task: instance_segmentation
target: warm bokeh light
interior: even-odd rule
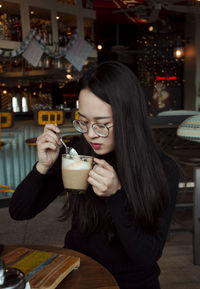
[[[66,78],[69,80],[73,79],[72,78],[72,75],[70,74],[66,74]]]
[[[151,33],[154,29],[154,28],[151,24],[151,27],[150,25],[148,29]]]
[[[97,47],[98,50],[102,50],[103,46],[100,44],[98,44]]]
[[[184,53],[183,48],[176,48],[175,51],[175,57],[178,58],[182,58]]]

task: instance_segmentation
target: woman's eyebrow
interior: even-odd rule
[[[99,117],[95,117],[93,118],[98,120],[101,119],[105,119],[112,118],[112,116],[100,116]],[[79,115],[85,118],[88,118],[82,114],[79,112]]]

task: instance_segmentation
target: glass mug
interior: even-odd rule
[[[90,170],[92,169],[93,163],[93,157],[91,156],[80,155],[76,156],[77,155],[62,154],[62,178],[65,190],[66,189],[71,189],[83,191],[87,190],[88,185],[88,181],[87,181],[89,174]]]

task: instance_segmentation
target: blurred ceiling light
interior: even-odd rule
[[[56,16],[56,19],[59,20],[61,18],[58,16]]]
[[[4,95],[7,94],[7,90],[4,90],[2,91]]]
[[[151,33],[154,29],[154,28],[151,24],[151,27],[150,25],[148,29]]]
[[[103,46],[100,44],[98,44],[97,47],[98,50],[102,50]]]
[[[33,9],[32,11],[31,9],[30,14],[33,15],[34,13]]]
[[[0,8],[2,8],[2,4],[0,4]]]
[[[157,25],[153,24],[151,24],[148,28],[149,32],[154,32],[155,34],[158,30],[158,29]]]

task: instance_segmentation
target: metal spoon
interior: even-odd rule
[[[60,139],[60,140],[62,144],[65,148],[66,152],[66,154],[74,155],[78,155],[78,154],[74,148],[70,147],[68,147],[62,138],[61,136]]]

